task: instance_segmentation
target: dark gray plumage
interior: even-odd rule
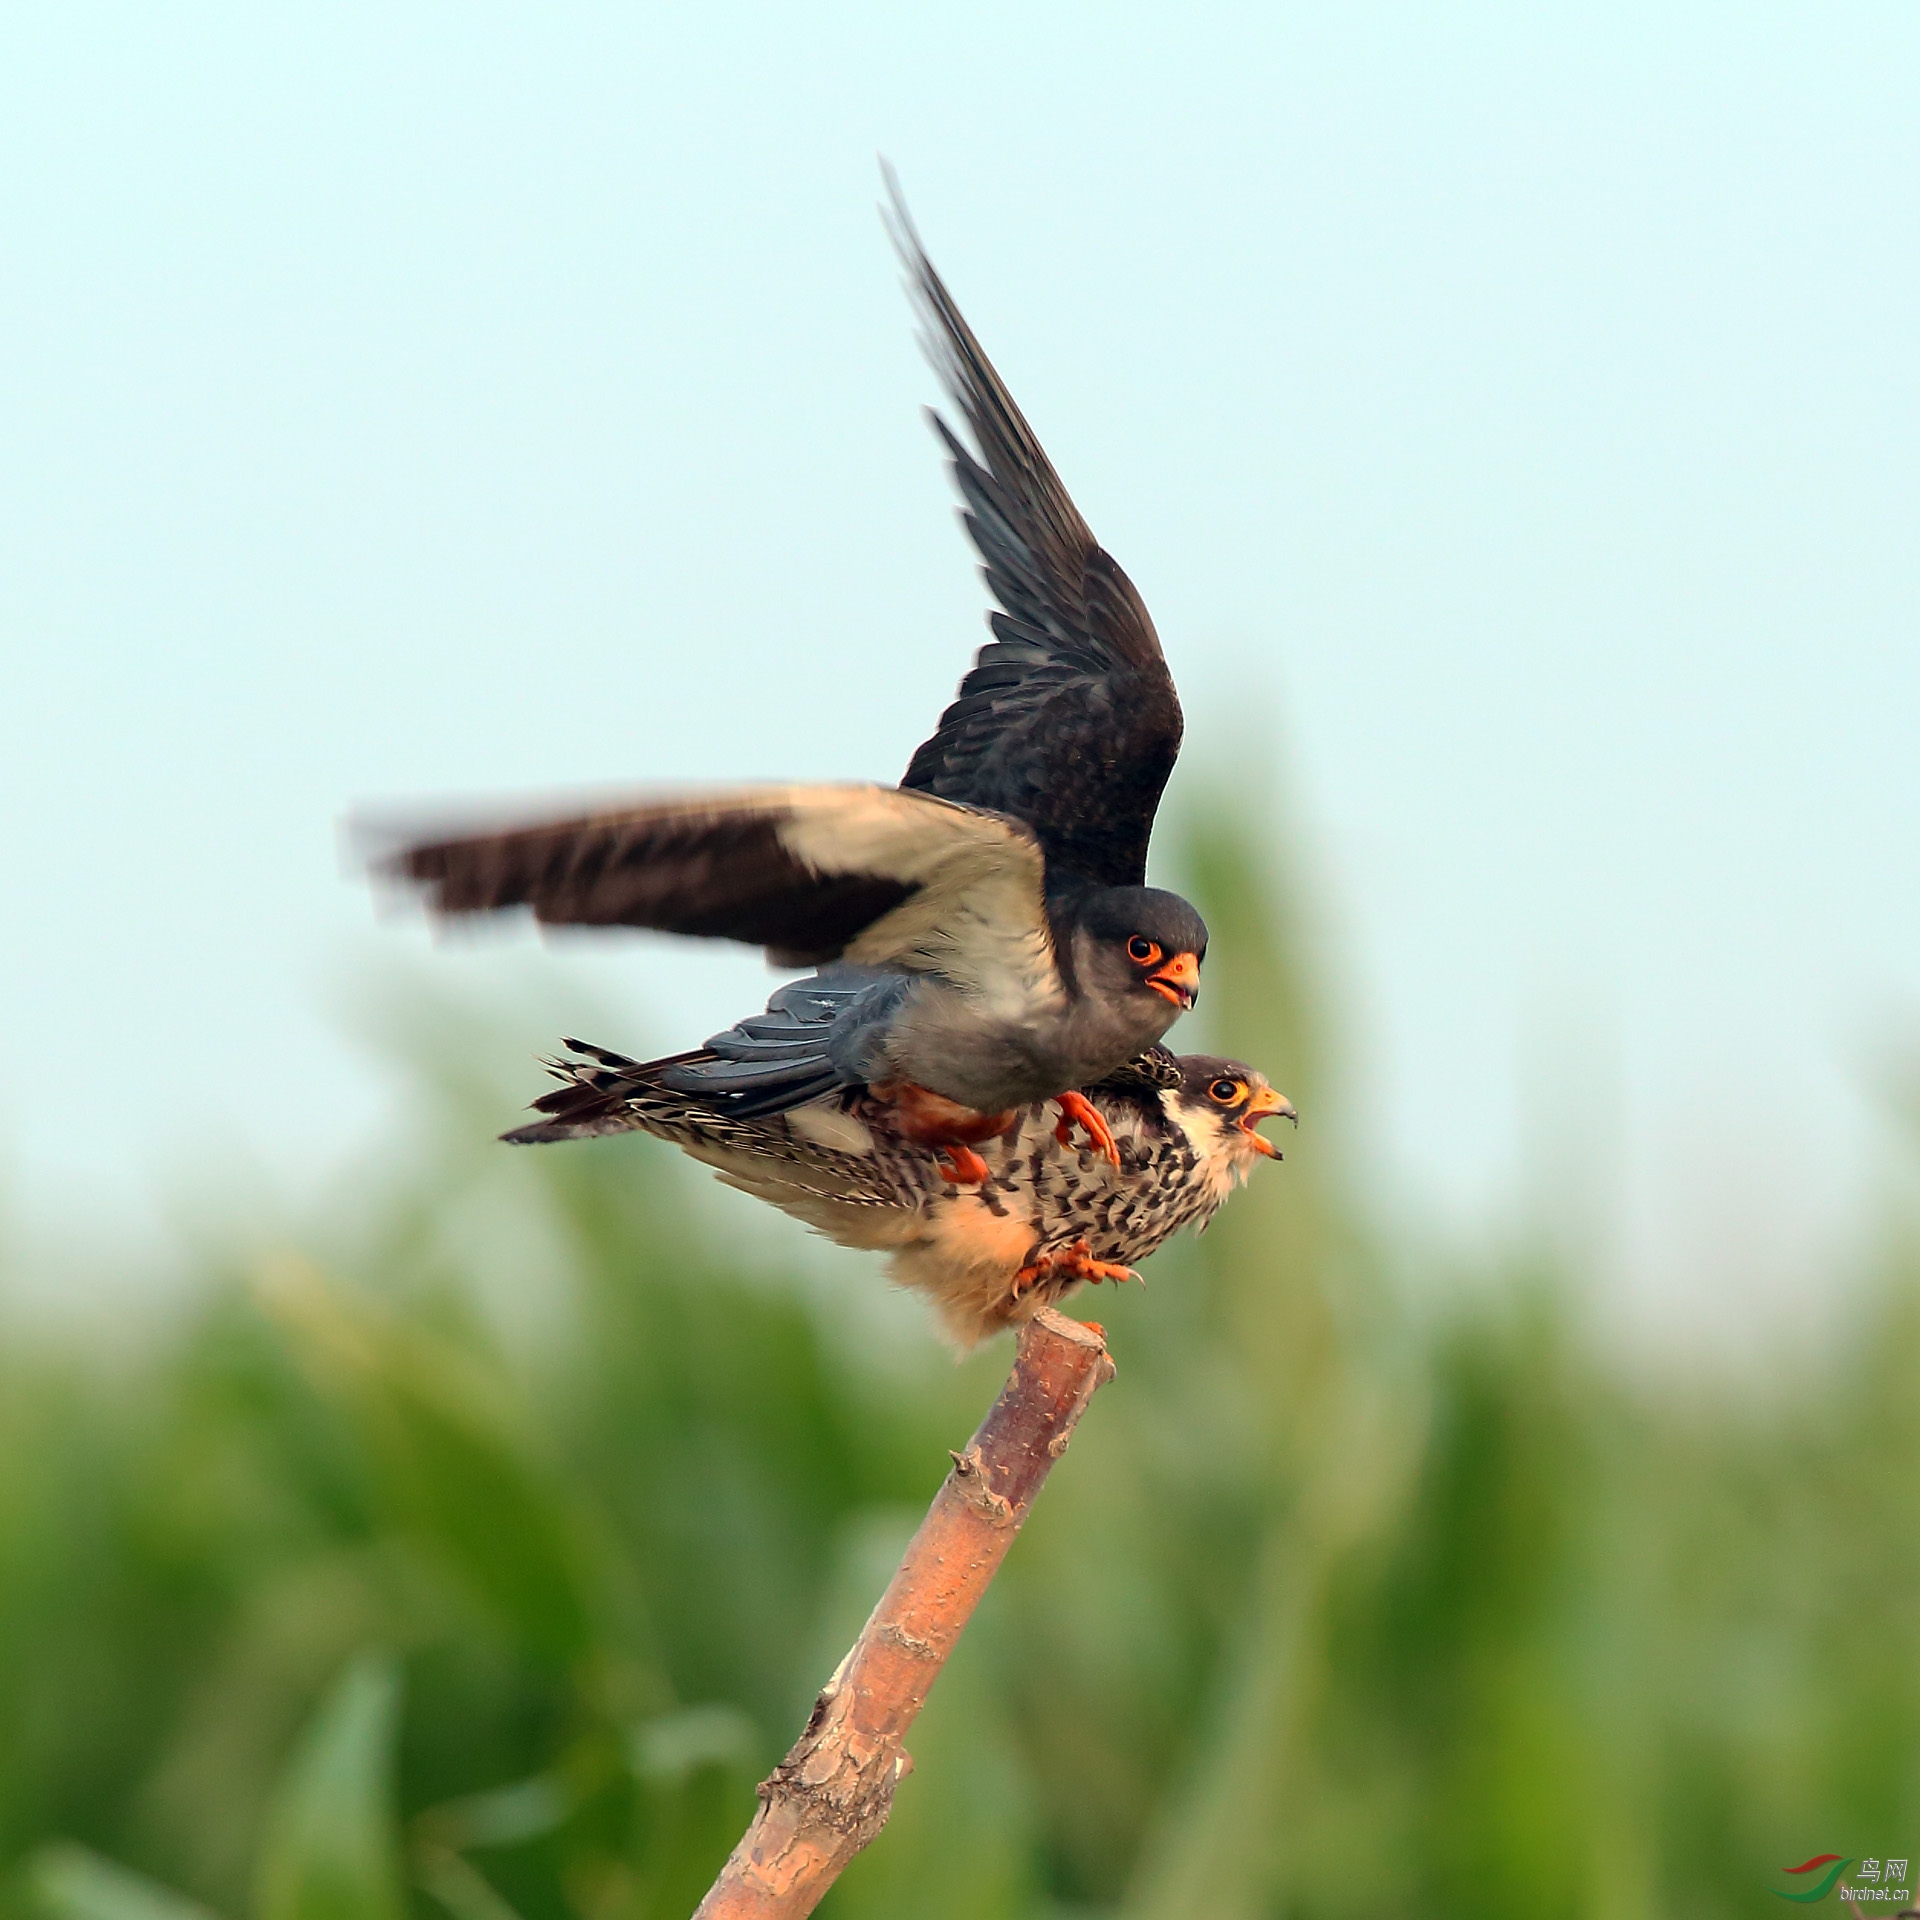
[[[1071,1095],[1158,1041],[1196,994],[1207,929],[1185,900],[1143,884],[1151,822],[1180,742],[1180,709],[1152,623],[1127,577],[1098,545],[914,235],[896,195],[893,228],[942,378],[978,451],[936,416],[996,610],[993,635],[899,786],[792,786],[645,801],[495,832],[386,835],[380,871],[420,891],[435,914],[456,917],[524,906],[543,924],[632,926],[761,944],[777,962],[823,969],[670,1069],[677,1091],[731,1101],[747,1118],[851,1087],[900,1090],[904,1124],[959,1165],[983,1132],[1034,1101]],[[1100,1142],[1098,1113],[1081,1116]]]
[[[1152,821],[1182,740],[1183,716],[1152,620],[1131,580],[1096,541],[1031,429],[928,258],[895,190],[891,228],[925,327],[925,348],[980,451],[977,457],[937,412],[929,416],[949,455],[967,530],[982,560],[982,575],[1000,610],[988,615],[994,641],[981,650],[934,735],[916,751],[901,785],[1011,814],[1033,825],[1048,853],[1051,892],[1082,884],[1137,885],[1144,880]]]

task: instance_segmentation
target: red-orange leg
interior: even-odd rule
[[[1117,1169],[1121,1164],[1116,1142],[1102,1115],[1083,1095],[1074,1090],[1058,1096],[1057,1103],[1063,1116],[1055,1131],[1056,1140],[1063,1146],[1070,1145],[1075,1125],[1084,1130],[1093,1149],[1102,1155]]]
[[[955,1184],[981,1185],[990,1177],[990,1169],[986,1161],[968,1145],[960,1142],[946,1142],[937,1147],[936,1158],[944,1176]]]
[[[1074,1280],[1097,1284],[1103,1280],[1117,1283],[1140,1278],[1130,1267],[1095,1259],[1086,1240],[1080,1239],[1068,1247],[1039,1254],[1015,1274],[1013,1284],[1016,1294],[1046,1280]]]
[[[981,1185],[991,1176],[988,1164],[973,1148],[973,1144],[1005,1135],[1018,1123],[1018,1110],[982,1113],[913,1083],[875,1084],[870,1090],[875,1098],[892,1103],[901,1131],[907,1139],[933,1149],[943,1177],[959,1185]]]

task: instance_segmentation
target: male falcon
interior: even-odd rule
[[[1155,1043],[1195,998],[1207,929],[1187,901],[1144,884],[1150,825],[1181,740],[1181,710],[1153,625],[1133,584],[1096,542],[895,201],[893,230],[937,370],[974,446],[935,413],[990,593],[992,633],[933,735],[915,753],[900,785],[790,785],[639,801],[548,823],[402,843],[379,862],[385,874],[416,886],[442,917],[525,907],[543,924],[631,926],[761,944],[776,963],[817,969],[694,1056],[662,1065],[662,1085],[754,1119],[857,1087],[896,1106],[903,1136],[938,1150],[956,1180],[988,1177],[976,1145],[1015,1126],[1021,1108],[1049,1099],[1112,1160],[1118,1151],[1099,1110],[1078,1093]]]
[[[503,1136],[514,1144],[535,1144],[637,1130],[670,1140],[732,1185],[780,1208],[842,1245],[888,1253],[891,1278],[932,1298],[948,1337],[963,1348],[1063,1297],[1081,1282],[1119,1281],[1182,1226],[1202,1228],[1262,1157],[1281,1157],[1255,1125],[1271,1115],[1295,1118],[1293,1106],[1258,1071],[1234,1060],[1153,1050],[1084,1094],[1115,1142],[1118,1167],[1091,1151],[1064,1148],[1044,1104],[1024,1107],[1009,1130],[986,1145],[988,1175],[970,1186],[943,1178],[925,1152],[902,1131],[899,1106],[858,1088],[826,1094],[779,1114],[749,1116],[669,1086],[666,1063],[642,1064],[571,1039],[572,1057],[548,1063],[560,1086],[534,1103],[544,1117]]]

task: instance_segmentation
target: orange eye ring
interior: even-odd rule
[[[1162,958],[1162,949],[1159,944],[1142,935],[1135,934],[1127,941],[1127,953],[1130,959],[1139,965],[1146,966],[1154,964]]]
[[[1225,1078],[1221,1078],[1212,1083],[1208,1090],[1210,1098],[1220,1105],[1229,1107],[1239,1103],[1245,1096],[1246,1090],[1244,1082]]]

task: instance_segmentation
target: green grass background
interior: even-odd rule
[[[1312,1138],[1322,1093],[1338,1076],[1269,863],[1223,834],[1200,834],[1191,861],[1216,940],[1206,988],[1217,1034],[1297,1099],[1306,1126],[1207,1236],[1156,1258],[1147,1292],[1098,1302],[1120,1362],[919,1722],[893,1822],[821,1909],[836,1920],[1211,1920],[1401,1914],[1432,1920],[1613,1920],[1774,1912],[1779,1868],[1815,1852],[1920,1854],[1920,1585],[1915,1547],[1920,1261],[1890,1206],[1868,1273],[1808,1275],[1808,1341],[1737,1379],[1680,1355],[1636,1367],[1596,1333],[1547,1259],[1461,1275],[1383,1237],[1377,1196],[1345,1190]],[[783,1259],[780,1233],[738,1244],[666,1152],[630,1140],[511,1156],[490,1141],[518,1097],[457,1064],[475,1053],[451,1030],[423,1044],[416,1159],[374,1171],[332,1220],[284,1230],[265,1256],[209,1250],[188,1310],[120,1342],[13,1327],[0,1354],[0,1911],[41,1920],[628,1919],[687,1916],[753,1809],[753,1785],[785,1749],[1007,1363],[1004,1343],[956,1366],[853,1260]]]

